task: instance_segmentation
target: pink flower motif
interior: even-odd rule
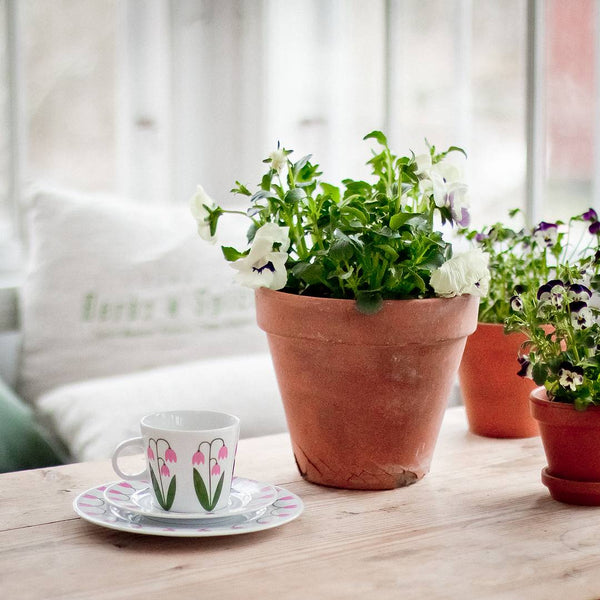
[[[215,475],[219,475],[221,471],[220,467],[218,463],[215,463],[211,470],[211,474],[214,476]]]
[[[177,458],[176,454],[172,448],[168,448],[165,453],[165,459],[167,462],[171,462],[175,463],[177,462]]]
[[[154,460],[155,458],[154,453],[150,446],[148,446],[147,451],[147,456],[149,460]]]
[[[200,451],[196,451],[198,452],[195,452],[192,458],[192,461],[193,465],[198,465],[203,464],[205,463],[205,459],[204,454]]]
[[[228,456],[228,450],[226,446],[224,444],[219,451],[218,454],[218,459],[221,460],[226,459]]]
[[[163,464],[160,470],[162,476],[167,477],[171,476],[170,475],[170,471],[167,465],[165,464]]]

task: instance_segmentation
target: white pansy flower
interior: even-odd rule
[[[433,184],[431,180],[432,179],[426,178],[420,180],[418,186],[420,194],[427,196],[431,195],[433,192]]]
[[[600,295],[597,291],[593,291],[592,296],[588,302],[588,305],[593,308],[596,309],[600,310]]]
[[[287,157],[285,152],[281,149],[278,149],[270,153],[269,157],[271,160],[271,168],[280,173],[287,164]]]
[[[449,207],[454,220],[461,225],[465,226],[468,225],[468,209],[470,205],[468,195],[468,186],[462,182],[462,177],[459,169],[452,165],[445,163],[438,163],[432,167],[429,174],[432,184],[434,200],[437,207]]]
[[[424,177],[419,183],[419,189],[422,194],[428,195],[432,194],[436,205],[441,208],[446,207],[450,210],[453,220],[463,226],[467,226],[469,222],[469,215],[468,211],[470,204],[468,194],[468,187],[463,181],[463,175],[459,168],[447,162],[441,161],[435,164],[431,164],[431,159],[427,162],[425,154],[415,158],[418,168],[417,173]]]
[[[416,171],[415,171],[417,175],[426,175],[432,167],[432,160],[430,154],[422,154],[414,157],[415,162],[417,167]]]
[[[583,384],[584,378],[584,372],[582,367],[573,365],[568,362],[564,362],[560,365],[559,374],[559,384],[564,388],[569,389],[574,392],[576,391],[577,387]]]
[[[533,237],[541,246],[552,247],[556,244],[558,237],[558,225],[554,223],[550,223],[542,221],[538,225],[533,232]]]
[[[571,324],[575,330],[581,330],[589,328],[597,321],[593,310],[586,302],[577,300],[569,304],[569,309]]]
[[[488,267],[489,255],[480,249],[474,249],[467,252],[454,256],[432,273],[430,282],[437,296],[446,297],[452,297],[465,294],[470,294],[476,296],[486,296],[489,289],[490,275]]]
[[[215,205],[213,201],[200,184],[198,186],[195,194],[190,201],[190,209],[193,216],[197,223],[198,233],[201,238],[212,243],[216,240],[215,236],[211,235],[209,218],[211,214],[207,208],[214,209]]]
[[[273,223],[267,223],[257,230],[252,246],[248,255],[232,263],[231,266],[238,271],[235,278],[241,284],[254,289],[261,287],[265,287],[276,290],[283,289],[287,281],[287,272],[285,266],[288,257],[287,250],[289,246],[289,228],[279,226]],[[274,244],[279,244],[279,249],[274,249]]]

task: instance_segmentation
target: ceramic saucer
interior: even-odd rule
[[[547,466],[542,471],[541,478],[543,483],[549,490],[551,495],[555,500],[569,504],[589,506],[600,506],[600,483],[592,481],[583,481],[571,480],[552,475],[549,471]]]
[[[168,522],[151,519],[139,514],[133,514],[108,502],[105,497],[105,493],[110,484],[106,484],[88,490],[79,495],[73,502],[73,508],[80,517],[94,524],[111,529],[147,535],[178,537],[206,537],[234,535],[265,530],[280,526],[297,518],[303,511],[303,502],[298,496],[283,488],[275,486],[276,498],[271,504],[255,512],[233,515],[225,518],[208,520],[175,520]]]
[[[148,481],[120,481],[108,485],[104,492],[105,499],[112,505],[128,513],[142,515],[149,518],[175,520],[219,519],[258,511],[272,504],[277,499],[277,492],[275,486],[239,477],[233,477],[230,498],[228,507],[213,512],[183,513],[164,510],[154,504]]]

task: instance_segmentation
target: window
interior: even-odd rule
[[[583,210],[592,204],[594,182],[593,178],[595,155],[599,133],[597,119],[599,105],[596,75],[598,67],[593,56],[597,55],[598,18],[596,14],[598,4],[590,0],[585,0],[574,5],[566,0],[552,0],[546,3],[546,31],[545,66],[546,118],[545,122],[546,138],[545,170],[546,174],[543,196],[553,213],[567,219],[575,208]]]
[[[20,196],[28,183],[43,180],[78,189],[122,193],[142,202],[186,202],[198,181],[223,202],[236,178],[252,184],[260,174],[260,160],[279,141],[300,153],[312,152],[330,180],[363,170],[369,147],[358,140],[371,129],[384,128],[396,150],[422,152],[425,138],[440,147],[455,143],[467,149],[474,224],[505,218],[508,207],[524,206],[532,219],[564,217],[598,199],[598,124],[598,4],[593,0],[417,0],[303,0],[188,0],[147,2],[143,0],[0,0],[0,34],[6,43],[0,50],[0,222],[3,240],[16,233]]]

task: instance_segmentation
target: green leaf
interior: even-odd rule
[[[362,224],[367,224],[369,220],[369,216],[362,211],[354,207],[350,206],[344,206],[341,210],[342,214],[346,214],[352,216]]]
[[[381,145],[386,146],[387,146],[387,138],[381,131],[375,130],[364,136],[363,140],[372,139],[376,139]]]
[[[533,365],[532,372],[532,377],[534,381],[537,385],[543,385],[546,380],[548,376],[548,369],[546,365],[542,363],[537,363]]]
[[[330,196],[335,203],[339,203],[340,199],[340,192],[339,188],[333,185],[326,183],[321,183],[321,188],[325,194]]]
[[[222,473],[222,474],[216,488],[214,496],[210,505],[210,509],[209,510],[213,511],[218,502],[221,494],[224,480],[224,477],[225,473]]]
[[[409,213],[401,213],[394,214],[390,219],[389,226],[392,230],[396,230],[406,223],[408,219],[413,215]]]
[[[211,510],[210,506],[210,502],[207,490],[203,480],[198,470],[193,467],[193,479],[195,492],[198,499],[202,507],[207,511]]]
[[[173,477],[171,481],[167,492],[167,496],[164,509],[169,511],[173,504],[175,498],[176,490],[176,476]]]
[[[322,265],[314,263],[298,263],[291,270],[293,275],[299,279],[300,279],[309,285],[313,285],[322,282],[323,278],[323,269]]]
[[[292,171],[293,169],[294,176],[297,176],[304,167],[308,162],[312,156],[313,155],[309,154],[300,159],[300,160],[293,164]]]
[[[252,243],[254,239],[256,232],[258,229],[258,225],[254,222],[252,222],[252,223],[247,231],[246,236],[248,243]]]
[[[209,219],[208,217],[209,224],[209,228],[211,236],[214,236],[216,233],[219,217],[223,214],[222,209],[218,208],[213,211],[210,211],[210,208],[205,206],[209,212]]]
[[[425,281],[418,273],[413,271],[411,274],[412,274],[412,279],[414,283],[415,287],[417,287],[421,292],[425,292],[427,288]]]
[[[358,292],[356,295],[356,306],[360,313],[367,314],[374,314],[381,310],[383,303],[383,299],[380,293],[376,292]]]
[[[456,151],[462,153],[467,159],[467,155],[465,151],[465,150],[457,146],[450,146],[447,151],[447,153]]]
[[[235,182],[237,186],[238,187],[231,189],[232,194],[233,193],[240,194],[248,196],[251,196],[252,194],[248,188],[244,185],[238,181]]]
[[[264,175],[261,182],[261,186],[262,190],[266,191],[270,190],[273,172],[272,168],[269,172]]]
[[[426,260],[418,264],[419,268],[431,272],[435,270],[441,266],[445,262],[446,262],[444,257],[442,253],[438,253],[433,255]]]
[[[354,269],[351,265],[349,269],[349,270],[341,275],[339,275],[339,279],[344,280],[344,281],[350,279],[354,272]]]
[[[234,248],[226,246],[222,246],[221,248],[224,256],[226,260],[230,262],[238,260],[242,258],[248,254],[248,251],[244,252],[240,252]]]
[[[151,466],[150,471],[151,479],[156,498],[161,507],[166,510],[165,505],[165,501],[163,497],[161,489],[155,474]]]
[[[397,230],[404,225],[408,224],[420,227],[428,223],[421,213],[408,213],[402,212],[396,214],[391,217],[389,225],[392,230]]]
[[[265,189],[261,190],[252,195],[251,199],[250,197],[250,202],[254,203],[259,200],[261,200],[265,198],[269,199],[273,198],[277,198],[276,194],[274,194],[270,189],[264,190]]]
[[[351,241],[346,237],[341,239],[337,239],[330,247],[328,254],[332,261],[338,262],[350,260],[354,253],[353,247]]]
[[[388,244],[377,244],[375,247],[381,250],[385,253],[386,257],[390,259],[391,261],[395,261],[397,260],[399,255],[398,254],[394,248]]]
[[[290,203],[296,203],[306,198],[306,192],[301,188],[294,188],[285,193],[284,201]]]

